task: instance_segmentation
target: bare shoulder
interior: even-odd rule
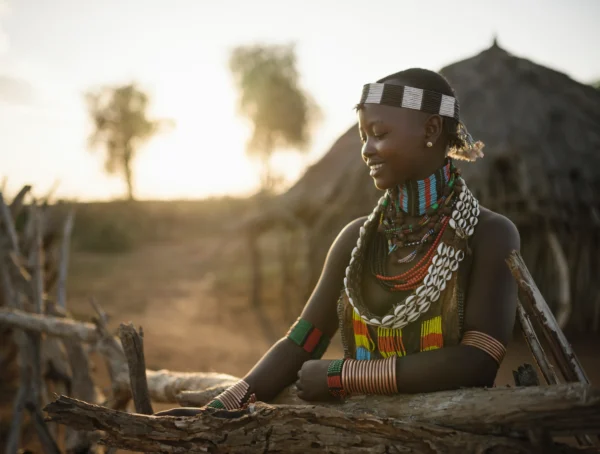
[[[336,238],[332,246],[332,251],[338,251],[345,255],[350,254],[350,253],[356,244],[360,233],[360,228],[364,223],[368,217],[364,216],[356,219],[348,223],[340,232]]]
[[[494,256],[501,255],[505,256],[514,250],[520,250],[520,237],[518,229],[512,221],[505,216],[482,207],[472,245],[476,255],[481,253],[490,254]]]

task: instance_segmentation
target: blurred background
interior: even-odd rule
[[[68,309],[79,319],[87,320],[93,312],[88,301],[93,296],[111,316],[111,325],[130,320],[144,328],[147,367],[188,371],[216,371],[242,376],[297,317],[318,277],[328,246],[345,223],[370,211],[378,196],[361,161],[354,109],[363,84],[412,66],[441,71],[456,89],[464,119],[471,132],[486,143],[486,157],[478,163],[459,165],[482,204],[511,218],[521,230],[524,258],[594,383],[600,378],[600,364],[596,352],[600,327],[599,259],[600,125],[600,2],[593,0],[475,1],[302,1],[107,0],[102,2],[75,0],[0,0],[0,174],[4,199],[11,202],[25,185],[32,185],[25,201],[37,200],[59,213],[75,208],[67,290]],[[512,368],[531,358],[517,330],[497,384],[512,383]],[[335,339],[327,357],[341,356],[339,341]],[[49,278],[48,293],[55,291]]]

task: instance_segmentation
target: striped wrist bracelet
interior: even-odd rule
[[[342,385],[342,371],[345,359],[341,359],[337,360],[334,360],[329,364],[327,372],[327,378],[329,391],[332,396],[340,398],[343,398],[347,396],[347,394]]]

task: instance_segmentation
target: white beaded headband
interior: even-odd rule
[[[406,108],[423,111],[432,114],[437,114],[455,119],[459,122],[459,105],[457,100],[453,97],[433,91],[407,86],[379,83],[364,84],[360,104],[381,104],[396,107]]]
[[[484,155],[482,151],[484,144],[480,141],[475,141],[469,133],[460,118],[460,110],[458,101],[455,97],[429,90],[400,85],[379,83],[364,84],[359,105],[368,104],[378,104],[411,109],[455,119],[458,123],[457,135],[462,139],[464,147],[448,149],[448,155],[459,160],[474,161]]]

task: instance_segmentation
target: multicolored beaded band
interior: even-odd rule
[[[339,360],[334,360],[329,364],[327,373],[328,385],[329,391],[332,396],[342,398],[348,396],[342,385],[342,372],[345,359],[341,359]]]
[[[385,359],[369,360],[360,360],[346,359],[342,371],[342,387],[347,395],[366,394],[393,395],[398,392],[396,377],[396,368],[397,356],[393,356]]]
[[[310,354],[312,359],[320,359],[327,349],[330,342],[330,339],[311,323],[306,320],[299,318],[289,330],[286,336],[291,340]]]
[[[461,341],[461,345],[469,345],[484,351],[489,355],[500,365],[506,353],[506,349],[502,343],[485,333],[477,331],[466,331]]]
[[[243,380],[241,380],[230,387],[220,394],[211,402],[206,406],[213,408],[231,410],[235,410],[243,407],[243,402],[249,389],[249,384]]]

